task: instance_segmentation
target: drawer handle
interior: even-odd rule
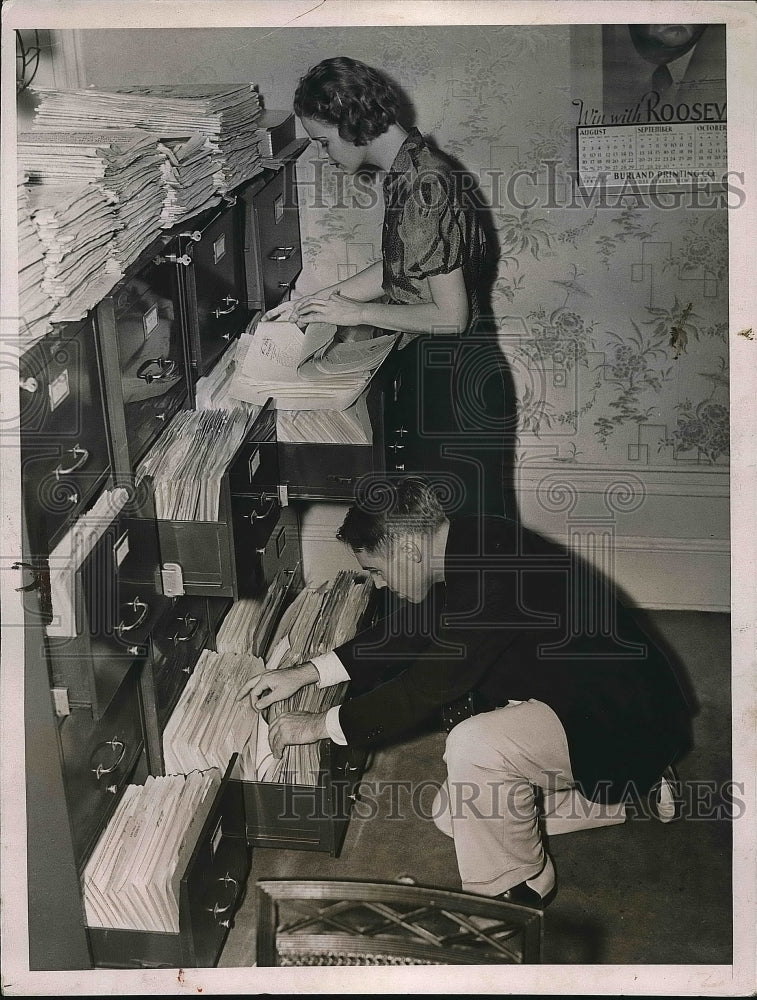
[[[264,519],[270,515],[276,506],[276,497],[267,497],[264,495],[261,499],[262,501],[269,500],[269,505],[265,511],[254,510],[248,514],[243,515],[244,518],[249,519],[251,523],[257,519]]]
[[[269,255],[269,260],[274,261],[284,261],[289,259],[295,251],[296,247],[294,246],[287,246],[285,247],[279,247],[274,249]]]
[[[38,380],[31,376],[19,381],[20,389],[30,393],[34,393],[38,390],[39,386]]]
[[[174,254],[168,254],[164,256],[159,255],[154,258],[153,261],[154,265],[159,265],[168,262],[181,265],[187,267],[192,264],[192,258],[187,253],[180,256]]]
[[[190,641],[198,631],[199,625],[199,619],[187,615],[182,619],[178,619],[178,621],[182,622],[185,628],[189,629],[186,635],[181,636],[178,632],[173,636],[174,644]]]
[[[232,313],[237,307],[239,303],[239,300],[230,296],[225,296],[222,301],[226,303],[227,308],[216,307],[214,314],[216,318]]]
[[[404,463],[395,463],[395,467],[394,465],[395,470],[400,471],[405,471],[405,467]]]
[[[332,474],[327,474],[327,480],[336,482],[344,484],[349,484],[353,482],[353,477],[349,477]]]
[[[400,427],[395,429],[395,434],[400,437],[407,434],[409,432],[404,427]]]
[[[16,570],[25,568],[31,570],[33,574],[33,579],[29,584],[14,588],[16,592],[27,592],[37,590],[41,587],[42,579],[42,572],[28,562],[14,562],[10,568]]]
[[[227,889],[229,885],[233,886],[233,894],[231,899],[225,906],[221,906],[217,900],[212,907],[205,908],[216,917],[231,910],[236,900],[238,889],[238,882],[227,872],[223,877],[219,877],[217,881],[223,883]],[[223,926],[229,926],[227,921],[221,922]]]
[[[226,195],[226,194],[222,196],[227,206],[232,207],[236,205],[238,199],[237,195]]]
[[[155,381],[177,378],[176,369],[176,362],[164,357],[146,360],[137,371],[137,377],[143,379],[149,384]],[[158,366],[158,371],[150,371],[150,366]]]
[[[92,770],[98,782],[103,775],[111,774],[123,761],[126,754],[126,744],[115,737],[98,745],[93,752],[92,757],[100,750],[106,747],[110,747],[116,756],[114,760],[108,767],[100,763]]]
[[[126,606],[130,608],[136,613],[138,613],[136,619],[129,625],[125,625],[122,620],[117,627],[117,632],[120,638],[125,633],[132,631],[144,622],[149,612],[149,605],[136,596],[131,602],[126,602]]]
[[[400,444],[396,443],[388,446],[390,450],[396,452],[399,450],[404,450],[405,445]]]
[[[73,455],[75,460],[69,467],[65,468],[61,465],[57,466],[54,473],[57,480],[62,476],[67,475],[83,467],[89,459],[90,455],[87,449],[81,448],[78,444],[67,451]]]
[[[288,290],[291,289],[292,283],[292,282],[283,281],[279,281],[278,286],[279,288]]]

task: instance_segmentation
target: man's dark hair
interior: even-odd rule
[[[389,127],[397,122],[400,103],[399,95],[394,85],[379,71],[359,61],[346,57],[336,57],[324,60],[311,69],[300,80],[294,96],[294,110],[298,117],[306,117],[337,127],[341,138],[358,146],[364,146],[387,131]]]
[[[410,532],[426,534],[432,534],[445,522],[446,515],[432,487],[420,477],[408,477],[396,481],[371,479],[347,514],[337,533],[337,538],[355,550],[372,553],[382,546],[388,546],[397,536]]]

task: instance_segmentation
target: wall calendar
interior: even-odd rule
[[[668,124],[577,126],[578,178],[581,186],[593,186],[600,182],[609,187],[621,187],[629,184],[662,186],[712,182],[719,184],[727,170],[727,126],[725,122],[672,122]]]

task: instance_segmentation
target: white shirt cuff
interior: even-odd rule
[[[342,730],[339,719],[339,705],[329,708],[326,714],[325,723],[326,728],[329,738],[335,743],[341,745],[347,745],[347,741]]]
[[[331,651],[312,658],[311,661],[317,669],[319,675],[318,688],[322,688],[332,686],[338,683],[351,680],[349,675],[335,652]]]

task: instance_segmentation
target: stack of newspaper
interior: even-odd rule
[[[121,268],[112,252],[113,238],[120,226],[113,201],[98,184],[78,184],[61,186],[29,186],[29,209],[45,254],[45,275],[42,288],[57,304],[50,318],[54,322],[78,321],[113,289],[122,276]]]
[[[18,243],[19,342],[24,351],[51,330],[49,316],[54,306],[54,301],[43,286],[45,272],[44,250],[35,226],[31,220],[29,195],[26,185],[27,175],[19,170],[17,181]]]
[[[259,95],[253,85],[184,85],[178,84],[115,88],[111,90],[92,89],[58,90],[39,88],[37,92],[40,102],[35,113],[34,124],[38,127],[58,129],[101,128],[138,128],[153,132],[162,139],[188,139],[196,133],[206,136],[219,161],[216,176],[216,188],[222,193],[251,178],[262,170],[256,133],[260,107]]]
[[[85,912],[88,926],[126,930],[179,933],[179,894],[180,880],[221,782],[221,770],[211,769],[207,771],[161,777],[148,776],[144,785],[127,785],[111,819],[100,838],[85,868],[82,881]]]
[[[38,129],[20,134],[18,141],[18,158],[33,184],[52,186],[82,183],[97,185],[114,205],[118,224],[112,249],[118,263],[124,271],[154,239],[160,231],[160,219],[163,206],[163,192],[161,184],[161,166],[164,156],[158,150],[155,135],[136,129],[102,129],[98,131],[82,129],[65,130]]]
[[[218,521],[221,483],[230,462],[243,440],[256,415],[246,409],[236,408],[229,410],[187,410],[179,412],[138,465],[136,472],[137,483],[147,476],[152,478],[156,515],[160,519],[191,521]]]
[[[158,149],[163,155],[161,170],[164,198],[160,220],[163,228],[170,228],[187,218],[216,205],[222,199],[217,189],[216,176],[221,169],[222,164],[207,135],[195,134],[186,139],[164,139],[158,143]]]
[[[245,760],[253,760],[257,742],[258,714],[247,701],[238,699],[240,689],[264,669],[263,660],[251,654],[227,654],[204,649],[163,732],[163,750],[166,773],[181,773],[216,766],[224,769],[233,753],[240,752],[240,776],[248,772]]]

